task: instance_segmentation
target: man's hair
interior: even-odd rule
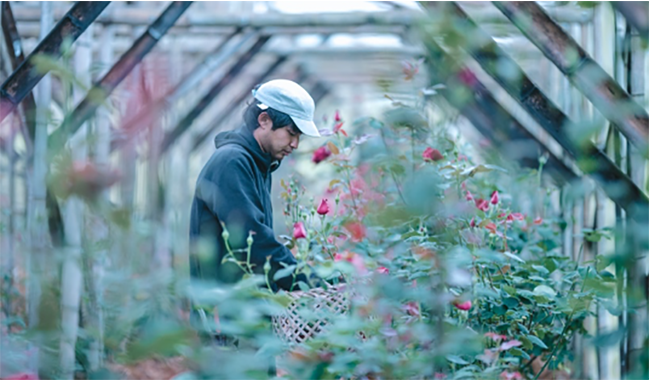
[[[247,107],[244,112],[244,121],[247,127],[252,131],[259,127],[258,121],[258,117],[262,112],[266,112],[270,118],[273,124],[272,130],[275,130],[290,125],[294,130],[299,131],[299,130],[289,115],[269,107],[264,110],[258,107],[258,104],[262,104],[256,99],[254,99]]]

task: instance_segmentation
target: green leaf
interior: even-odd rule
[[[526,338],[536,345],[544,349],[548,349],[548,346],[539,338],[533,335],[527,335]]]
[[[525,261],[519,257],[515,255],[510,252],[505,251],[501,253],[505,254],[504,255],[510,258],[520,262],[523,263],[525,263]]]
[[[446,358],[449,361],[453,363],[461,365],[466,365],[470,363],[456,355],[447,355]]]
[[[491,170],[495,170],[500,171],[504,173],[507,173],[507,170],[503,168],[496,165],[490,164],[485,164],[484,167]]]
[[[617,345],[624,336],[625,330],[624,328],[620,328],[620,329],[610,332],[597,335],[592,341],[595,346],[602,347],[606,347],[610,346]]]
[[[296,265],[290,265],[280,270],[279,270],[274,274],[273,279],[274,281],[278,281],[277,280],[288,276],[291,275],[296,267]]]
[[[513,297],[508,297],[504,299],[503,300],[503,304],[504,304],[509,308],[514,308],[518,306],[519,304],[519,302],[517,298]]]
[[[601,3],[597,1],[578,1],[577,4],[580,7],[586,9],[592,9],[596,7]]]
[[[548,274],[550,273],[548,269],[543,266],[537,265],[532,265],[532,269],[533,268],[537,271],[544,274]]]
[[[604,300],[599,303],[608,311],[608,312],[614,316],[620,316],[622,312],[622,307],[617,305],[617,303],[611,300]]]
[[[522,336],[518,339],[522,342],[524,350],[531,350],[533,349],[533,345],[531,341],[524,336]]]
[[[548,286],[544,285],[540,285],[535,288],[533,292],[534,294],[539,296],[543,296],[551,300],[552,300],[556,297],[556,293],[553,289]]]
[[[543,264],[546,269],[551,273],[555,270],[557,269],[557,264],[555,260],[552,258],[548,257],[543,260]]]
[[[519,289],[517,291],[517,295],[528,299],[531,300],[534,298],[534,293],[531,292],[531,291]]]
[[[379,130],[384,128],[384,124],[381,122],[373,118],[369,121],[369,126],[375,129],[379,129]]]
[[[517,323],[517,325],[520,331],[525,334],[529,334],[529,330],[524,325],[520,323]]]
[[[37,54],[31,58],[31,59],[36,71],[43,74],[49,72],[53,75],[59,77],[63,82],[72,83],[85,92],[89,91],[88,90],[84,83],[79,80],[73,71],[72,71],[62,63],[52,57],[45,54]]]
[[[529,360],[530,358],[530,356],[524,351],[518,348],[511,348],[509,351],[509,353],[513,355],[513,356],[522,357]]]
[[[505,292],[512,296],[516,294],[516,289],[514,287],[507,285],[503,285],[502,288]]]

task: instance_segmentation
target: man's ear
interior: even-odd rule
[[[272,127],[272,121],[269,116],[266,112],[263,112],[259,114],[258,119],[258,123],[261,129],[271,129]]]

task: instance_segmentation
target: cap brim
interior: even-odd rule
[[[304,120],[296,118],[292,118],[292,119],[296,125],[302,133],[302,134],[313,137],[321,137],[321,136],[316,126],[313,121]]]

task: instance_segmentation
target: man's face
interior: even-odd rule
[[[286,126],[273,130],[272,128],[273,124],[269,117],[261,118],[265,113],[260,116],[260,120],[259,136],[258,140],[263,150],[277,160],[281,160],[290,154],[294,150],[298,148],[301,132],[291,125]]]

